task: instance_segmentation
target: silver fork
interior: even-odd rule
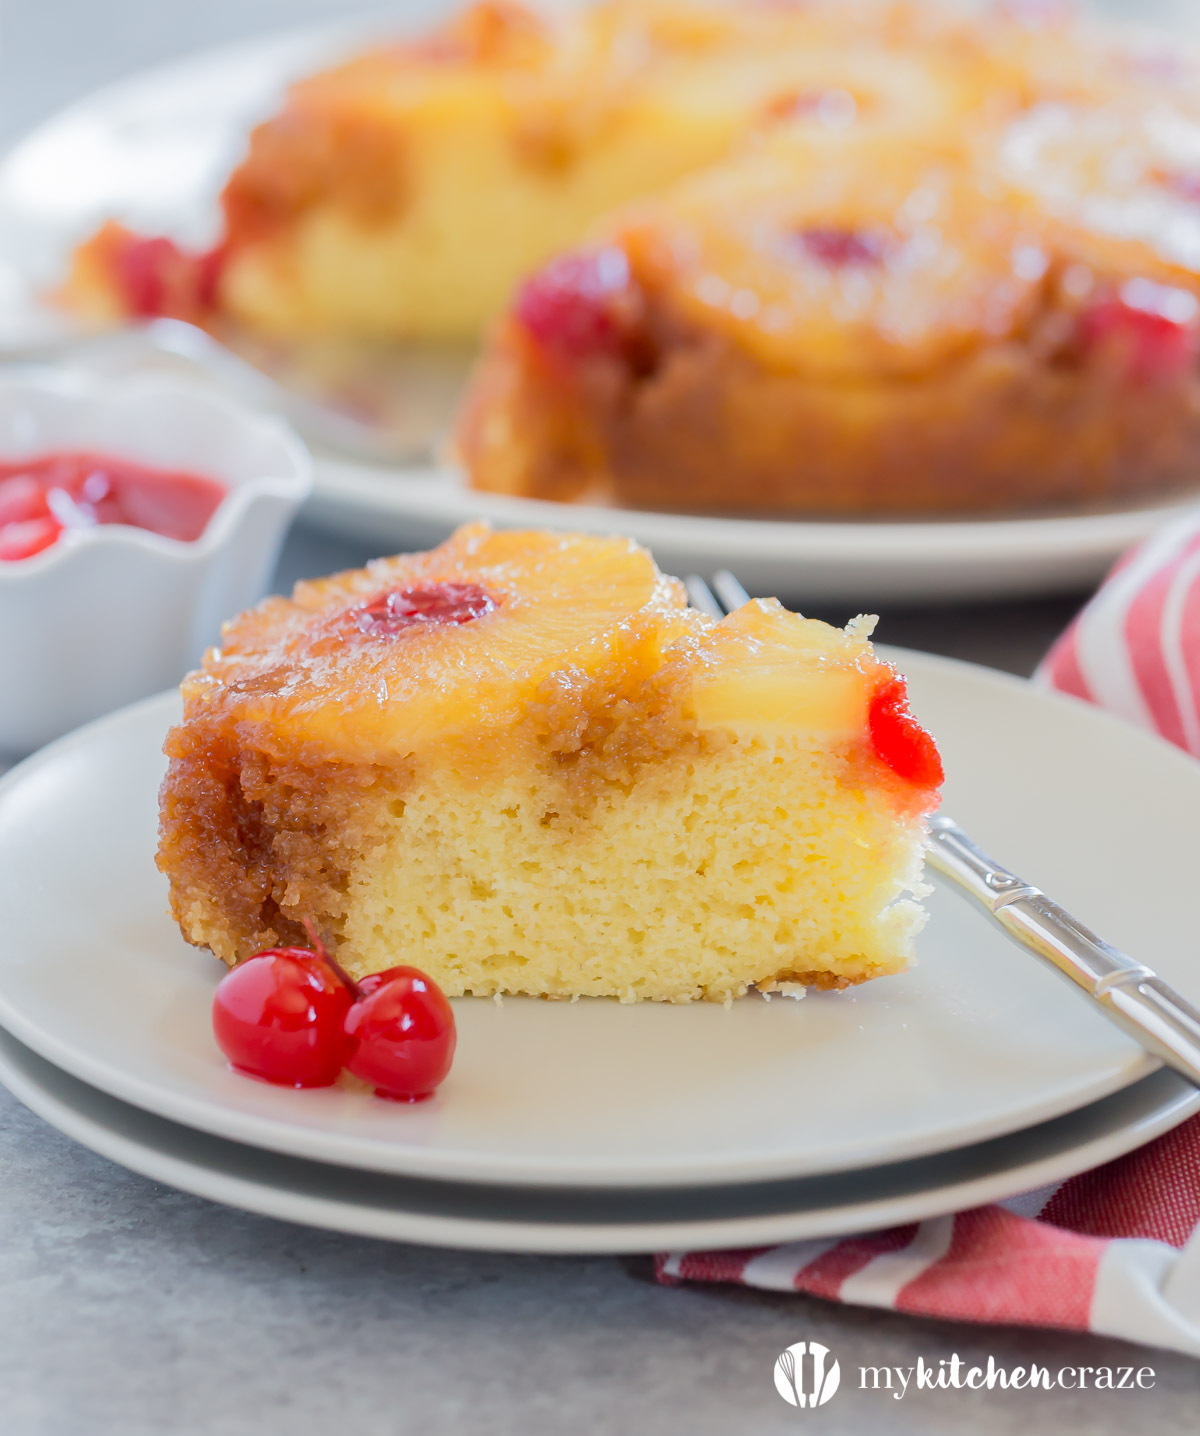
[[[1149,968],[1101,939],[1045,894],[991,858],[949,817],[938,813],[930,819],[927,846],[930,865],[958,887],[1014,940],[1083,990],[1106,1015],[1151,1053],[1200,1088],[1200,1012]],[[735,575],[724,569],[714,574],[711,585],[695,574],[684,580],[692,605],[718,619],[750,599]]]

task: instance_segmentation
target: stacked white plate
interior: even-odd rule
[[[211,1040],[208,1009],[220,969],[208,955],[185,947],[165,912],[165,883],[153,865],[161,741],[178,702],[169,694],[115,714],[43,751],[0,782],[0,1077],[29,1106],[78,1140],[138,1171],[214,1199],[301,1222],[396,1239],[513,1250],[626,1251],[749,1245],[891,1225],[1010,1196],[1119,1155],[1180,1121],[1200,1106],[1197,1096],[951,892],[935,891],[916,968],[849,993],[707,1005],[456,1001],[460,1042],[454,1071],[433,1102],[408,1108],[348,1088],[294,1093],[231,1073]],[[1200,956],[1194,945],[1194,854],[1200,850],[1200,768],[1174,749],[1097,711],[992,672],[915,653],[890,654],[908,673],[915,707],[939,738],[947,764],[946,808],[999,857],[1047,889],[1103,935],[1152,965],[1193,1000],[1200,1000]]]

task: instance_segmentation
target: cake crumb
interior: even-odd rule
[[[758,985],[758,991],[768,1002],[774,994],[799,1000],[805,997],[808,988],[806,983],[794,981],[777,981],[773,980]]]
[[[877,614],[858,614],[845,625],[845,632],[850,638],[866,643],[871,637],[879,621]]]

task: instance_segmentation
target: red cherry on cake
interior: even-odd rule
[[[345,1030],[353,1048],[346,1065],[349,1071],[375,1088],[378,1094],[397,1100],[418,1101],[430,1096],[450,1070],[457,1040],[452,1008],[438,986],[429,977],[414,967],[398,966],[362,979],[357,985],[358,999],[345,1016]]]
[[[622,249],[611,246],[560,255],[531,277],[520,290],[515,303],[515,316],[524,329],[544,350],[565,359],[581,359],[593,354],[618,352],[622,344],[619,298],[629,290],[630,278],[628,262]]]
[[[871,699],[868,721],[871,740],[876,756],[900,777],[923,789],[939,787],[944,779],[943,765],[936,744],[931,736],[909,712],[906,681],[898,675],[882,684]]]
[[[148,317],[162,314],[166,307],[171,276],[182,265],[183,257],[177,245],[166,237],[132,239],[115,255],[117,275],[126,304],[134,315]]]
[[[215,307],[220,277],[226,255],[224,244],[200,253],[187,251],[168,238],[141,236],[111,223],[99,235],[112,280],[128,312],[139,317],[175,316],[196,322]]]
[[[328,1086],[337,1080],[351,1048],[343,1024],[354,1001],[352,991],[320,952],[302,948],[265,949],[240,963],[223,977],[213,998],[212,1019],[217,1045],[235,1068],[277,1084],[300,1088]]]
[[[1186,373],[1196,360],[1200,330],[1197,301],[1191,292],[1145,279],[1132,279],[1117,292],[1100,297],[1081,317],[1081,336],[1086,349],[1110,347],[1122,356],[1126,372],[1132,380],[1143,382],[1170,379]]]
[[[875,267],[883,264],[891,247],[890,237],[878,231],[830,226],[812,226],[796,232],[795,238],[805,254],[828,268]]]
[[[497,607],[496,600],[479,585],[472,583],[442,582],[411,585],[386,592],[353,611],[355,624],[362,633],[388,635],[416,625],[434,623],[461,625],[483,616]]]

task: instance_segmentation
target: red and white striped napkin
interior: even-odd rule
[[[1200,1356],[1200,1115],[1137,1151],[1068,1180],[994,1205],[875,1233],[745,1250],[663,1254],[655,1265],[661,1282],[716,1281],[802,1292],[840,1301],[953,1320],[1085,1330]],[[1200,511],[1170,525],[1124,557],[1043,662],[1034,681],[1102,705],[1166,737],[1200,758]]]
[[[1167,526],[1121,559],[1091,601],[1052,648],[1033,680],[1095,703],[1157,733],[1200,758],[1200,513],[1193,513]]]

